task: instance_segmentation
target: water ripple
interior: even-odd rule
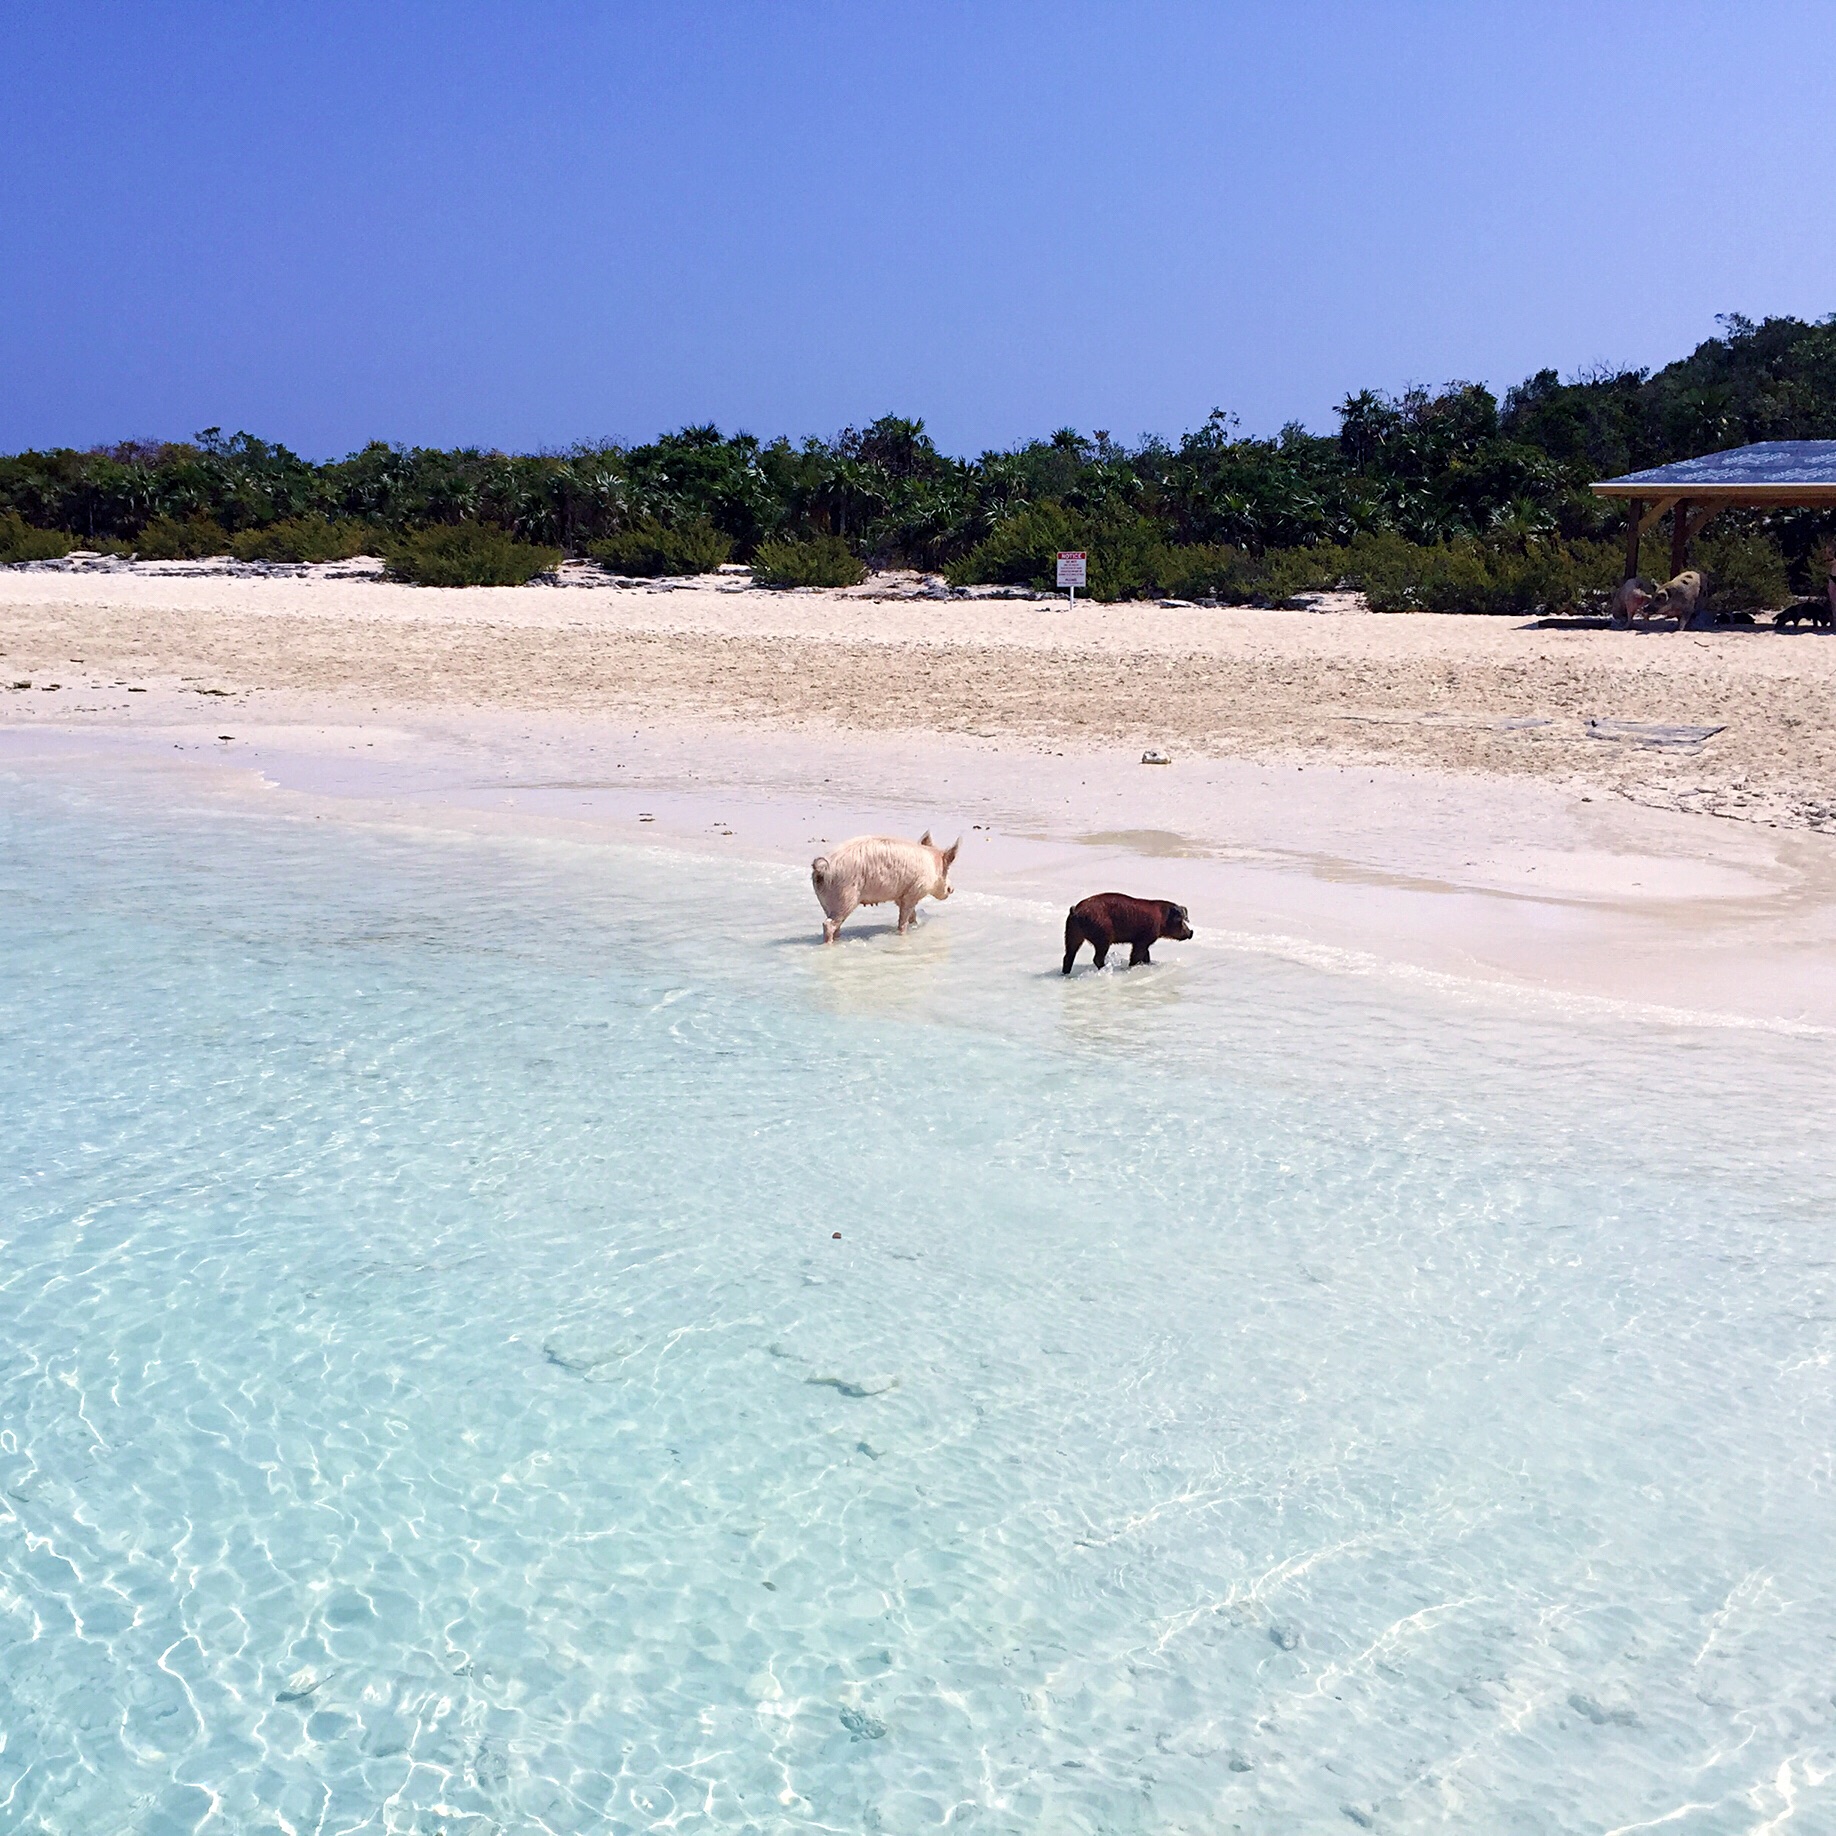
[[[1832,1157],[1812,1118],[1836,1095],[1831,1045],[1595,1012],[1560,1016],[1233,951],[1060,984],[1049,916],[966,897],[904,940],[875,935],[830,952],[772,947],[809,919],[797,877],[660,856],[291,825],[21,782],[0,806],[0,1112],[12,1147],[0,1183],[0,1827],[49,1832],[926,1829],[1812,1830],[1836,1817],[1836,1548],[1827,1532],[1836,1410]]]

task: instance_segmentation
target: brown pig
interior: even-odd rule
[[[1087,941],[1093,946],[1096,968],[1104,967],[1109,949],[1125,941],[1130,946],[1130,966],[1150,963],[1150,945],[1162,939],[1182,941],[1194,936],[1185,907],[1169,901],[1141,899],[1118,893],[1092,895],[1070,908],[1066,922],[1063,974],[1069,976],[1081,945]]]

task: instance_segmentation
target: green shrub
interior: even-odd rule
[[[0,564],[60,558],[77,546],[77,539],[63,531],[34,528],[12,511],[0,513]]]
[[[804,540],[774,539],[761,543],[751,562],[755,583],[774,587],[844,587],[859,584],[866,576],[867,568],[840,537],[825,535]]]
[[[944,571],[950,585],[997,584],[1050,588],[1054,583],[1053,564],[1056,552],[1087,547],[1078,528],[1060,504],[1049,501],[1027,506],[1001,521],[983,540]]]
[[[489,525],[469,523],[417,530],[393,539],[383,550],[388,572],[393,578],[418,585],[446,587],[523,585],[538,574],[553,570],[561,560],[561,551],[520,542],[503,530]]]
[[[272,523],[261,528],[242,531],[230,538],[230,552],[237,560],[311,564],[348,559],[358,555],[377,553],[387,538],[369,524],[355,519],[329,519],[317,513]]]
[[[1087,543],[1070,545],[1086,547],[1088,596],[1096,601],[1107,602],[1157,596],[1166,546],[1161,528],[1143,516],[1127,520],[1117,520],[1095,529]],[[1047,579],[1056,588],[1055,555]]]
[[[1348,557],[1345,547],[1330,543],[1320,543],[1313,546],[1270,550],[1261,559],[1262,570],[1258,603],[1283,606],[1299,595],[1329,591],[1339,588],[1346,581]]]
[[[1387,612],[1422,609],[1418,590],[1424,566],[1424,549],[1392,531],[1355,535],[1343,551],[1343,576],[1349,585],[1363,592],[1374,610]]]
[[[1161,551],[1158,579],[1166,592],[1179,597],[1217,600],[1226,604],[1282,605],[1301,593],[1329,590],[1338,584],[1345,571],[1345,550],[1330,543],[1310,547],[1272,550],[1258,557],[1227,545],[1174,545]]]
[[[1621,558],[1618,545],[1608,542],[1562,542],[1542,537],[1493,546],[1472,539],[1424,545],[1412,544],[1393,532],[1355,537],[1345,550],[1344,575],[1364,592],[1373,610],[1508,615],[1563,611],[1610,590],[1617,580]]]
[[[1569,602],[1575,609],[1602,609],[1623,578],[1624,566],[1624,544],[1622,540],[1591,540],[1575,539],[1562,544],[1573,570],[1573,589]]]
[[[1113,516],[1098,523],[1075,516],[1058,503],[1048,500],[1026,506],[1000,522],[983,541],[946,570],[946,579],[953,585],[984,584],[1026,585],[1040,591],[1056,591],[1056,554],[1081,550],[1087,554],[1087,593],[1091,599],[1107,602],[1155,594],[1165,586],[1167,547],[1160,527],[1145,517]]]
[[[1254,597],[1253,581],[1258,571],[1254,560],[1238,548],[1222,544],[1169,545],[1162,550],[1157,565],[1158,584],[1166,594],[1193,599],[1210,598],[1229,603],[1243,603]]]
[[[1710,612],[1774,609],[1790,603],[1792,596],[1785,560],[1776,546],[1765,535],[1710,531],[1697,541],[1693,562],[1708,575]]]
[[[1273,578],[1273,564],[1286,559],[1287,550],[1256,557],[1230,545],[1171,545],[1163,551],[1160,572],[1161,585],[1169,595],[1197,599],[1215,599],[1226,604],[1278,603],[1300,587]]]
[[[687,576],[714,572],[730,557],[733,542],[704,516],[674,527],[647,518],[588,548],[588,555],[611,573],[630,576]]]
[[[1057,550],[1082,547],[1089,553],[1090,597],[1107,601],[1154,593],[1234,604],[1285,605],[1297,596],[1345,585],[1363,590],[1375,610],[1517,614],[1566,608],[1612,588],[1618,579],[1620,545],[1535,537],[1492,543],[1469,539],[1422,546],[1392,531],[1355,536],[1347,545],[1325,543],[1253,553],[1225,544],[1163,544],[1148,520],[1115,520],[1090,530],[1055,503],[1042,503],[1017,512],[947,572],[952,583],[1003,582],[1049,588]]]
[[[1299,595],[1346,585],[1363,591],[1374,610],[1509,614],[1561,610],[1610,591],[1619,578],[1621,547],[1614,542],[1562,542],[1540,537],[1489,543],[1471,539],[1427,545],[1414,543],[1394,531],[1360,534],[1345,545],[1326,543],[1250,555],[1228,547],[1171,547],[1162,552],[1162,582],[1181,597],[1215,597],[1227,603],[1284,604]]]
[[[132,549],[143,560],[189,560],[229,554],[229,536],[220,524],[207,517],[195,516],[185,521],[164,517],[153,518],[132,540]]]

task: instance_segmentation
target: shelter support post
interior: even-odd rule
[[[1690,506],[1687,500],[1679,500],[1673,509],[1670,552],[1670,579],[1683,572],[1686,564],[1690,535]]]
[[[1626,578],[1630,579],[1638,575],[1641,542],[1643,537],[1668,513],[1677,507],[1677,500],[1671,496],[1651,502],[1635,499],[1628,503]],[[1680,570],[1673,567],[1672,574]]]

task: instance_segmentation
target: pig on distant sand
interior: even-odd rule
[[[1609,602],[1608,613],[1610,622],[1616,626],[1629,625],[1634,618],[1648,614],[1658,591],[1656,583],[1647,577],[1635,576],[1622,581]]]
[[[1078,951],[1086,940],[1093,945],[1096,968],[1104,967],[1109,949],[1124,942],[1130,945],[1130,967],[1151,962],[1149,946],[1163,938],[1181,942],[1194,936],[1185,907],[1169,901],[1141,899],[1117,893],[1092,895],[1070,908],[1066,919],[1063,975],[1070,976]]]
[[[1677,619],[1677,631],[1694,628],[1699,618],[1707,616],[1706,600],[1708,584],[1706,577],[1702,572],[1692,569],[1678,574],[1660,586],[1649,608],[1650,616],[1673,616]]]
[[[946,850],[934,846],[928,829],[917,843],[879,836],[856,837],[838,846],[831,855],[817,857],[812,864],[812,884],[825,915],[823,942],[834,943],[846,918],[859,906],[894,903],[898,906],[898,931],[904,934],[919,903],[927,897],[943,900],[951,895],[950,869],[960,848],[960,838]]]

